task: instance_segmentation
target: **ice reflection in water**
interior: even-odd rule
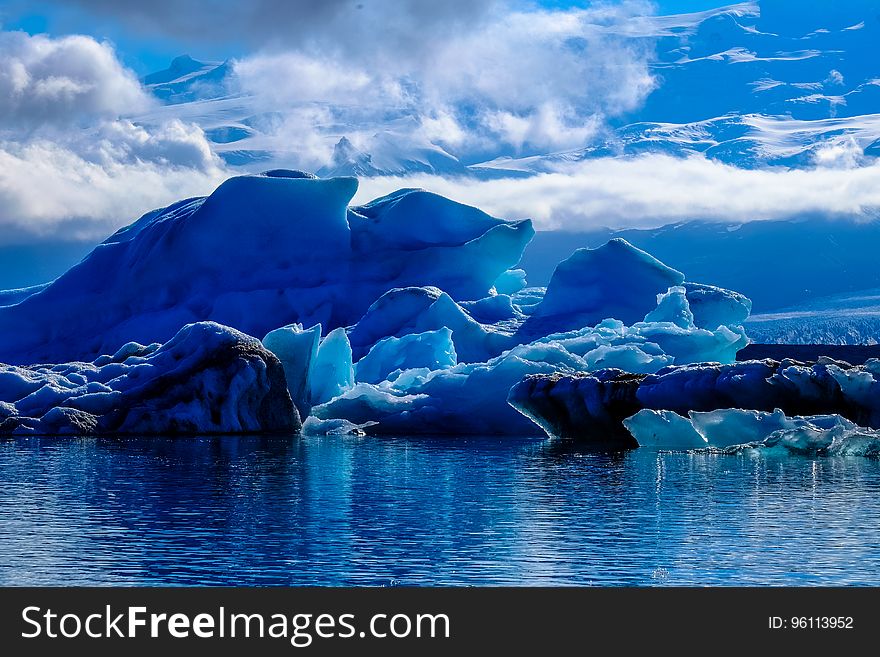
[[[880,584],[880,462],[864,458],[784,458],[660,453],[640,450],[619,454],[598,454],[534,439],[484,438],[326,438],[206,437],[187,439],[19,439],[0,442],[0,584],[118,584],[347,585],[518,584],[533,585]]]

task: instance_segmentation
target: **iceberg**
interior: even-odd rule
[[[709,360],[729,367],[748,340],[741,325],[748,301],[731,291],[684,282],[684,275],[619,238],[595,249],[580,249],[558,266],[547,289],[527,288],[525,272],[515,267],[534,232],[529,221],[506,221],[424,190],[403,189],[361,206],[348,207],[358,182],[351,178],[320,179],[301,172],[274,170],[226,180],[210,197],[184,200],[146,215],[109,238],[66,274],[44,288],[1,296],[8,304],[0,308],[0,358],[15,364],[93,359],[90,367],[111,367],[120,360],[145,357],[143,344],[159,347],[184,326],[202,326],[207,319],[224,334],[263,336],[257,344],[279,367],[293,411],[312,433],[402,433],[539,435],[542,428],[556,436],[576,435],[607,446],[635,446],[622,421],[652,404],[643,397],[677,396],[677,368]],[[87,417],[61,417],[67,400],[44,392],[46,404],[35,417],[17,406],[9,416],[43,418],[41,426],[90,426]],[[185,429],[240,430],[230,421],[211,422],[185,419]],[[537,402],[523,380],[552,375],[555,386],[540,386],[544,398]],[[809,375],[785,370],[774,389],[805,385]],[[209,412],[214,398],[189,401]],[[825,388],[839,385],[830,373]],[[240,429],[261,425],[248,419]],[[197,411],[181,409],[187,419]]]
[[[697,432],[689,419],[671,411],[643,409],[623,421],[624,426],[628,429],[640,447],[647,447],[668,450],[679,450],[684,451],[704,448],[708,446],[705,438]]]
[[[693,323],[699,327],[713,330],[721,326],[735,327],[743,325],[749,317],[752,307],[751,300],[739,293],[716,286],[686,282],[683,284],[690,309],[693,315]]]
[[[596,249],[579,249],[558,265],[552,276],[542,299],[529,321],[544,326],[553,326],[554,331],[562,331],[594,325],[609,317],[630,324],[641,320],[657,306],[657,296],[684,282],[684,275],[620,238],[614,238]]]
[[[327,331],[355,323],[376,299],[392,288],[435,285],[453,298],[472,301],[489,295],[497,279],[517,263],[534,232],[530,221],[503,222],[474,208],[419,190],[403,190],[365,206],[347,207],[359,184],[355,178],[321,179],[278,169],[266,174],[234,177],[224,182],[208,197],[184,200],[147,214],[107,239],[75,266],[46,287],[28,295],[7,295],[0,309],[0,362],[23,364],[93,359],[131,341],[145,344],[168,341],[183,325],[209,319],[258,337],[286,324],[322,325]]]
[[[525,375],[532,373],[551,373],[555,371],[576,371],[585,367],[584,360],[555,344],[519,346],[484,363],[461,363],[452,367],[436,370],[421,368],[402,371],[389,380],[376,384],[358,383],[343,394],[312,409],[312,414],[321,419],[344,419],[356,425],[371,421],[376,423],[367,430],[372,434],[418,434],[539,435],[537,427],[506,403],[508,390]]]
[[[854,431],[860,429],[856,424],[838,415],[796,416],[788,417],[779,409],[769,412],[740,409],[723,409],[707,412],[690,412],[686,417],[672,411],[643,409],[623,422],[640,446],[683,451],[708,448],[725,449],[764,442],[772,435],[805,436],[836,430]],[[786,439],[786,444],[796,444],[798,439]],[[804,451],[811,451],[805,447]]]
[[[452,332],[447,326],[437,330],[414,334],[409,334],[400,338],[389,337],[379,340],[355,366],[355,377],[359,382],[378,383],[386,379],[396,371],[423,368],[430,370],[442,369],[456,365],[457,358],[452,338]]]
[[[376,300],[357,323],[347,330],[355,359],[360,359],[380,340],[390,337],[402,338],[407,335],[448,328],[451,332],[458,362],[483,362],[516,344],[509,333],[490,325],[484,325],[474,319],[466,310],[443,291],[431,286],[390,289]]]
[[[282,363],[256,339],[217,323],[203,322],[184,326],[168,343],[143,345],[128,342],[114,354],[102,356],[94,361],[24,367],[0,365],[0,434],[27,435],[58,434],[169,434],[290,432],[300,430],[300,417],[288,394]]]
[[[721,447],[748,441],[740,437],[763,435],[770,431],[793,429],[786,416],[809,416],[822,428],[828,428],[825,418],[843,417],[849,422],[848,428],[861,427],[880,429],[880,398],[870,393],[880,374],[880,361],[869,361],[861,367],[823,359],[813,364],[769,360],[726,363],[704,363],[666,366],[651,374],[640,374],[614,369],[586,372],[530,375],[516,384],[510,391],[509,402],[553,437],[591,441],[595,434],[619,433],[624,421],[642,410],[672,412],[691,419],[695,428],[712,446]],[[667,423],[678,422],[666,416]]]
[[[355,424],[374,421],[369,433],[467,433],[535,435],[539,427],[532,423],[537,418],[510,391],[527,376],[569,374],[575,377],[590,371],[653,373],[676,363],[706,358],[732,363],[738,348],[746,344],[745,334],[720,325],[715,332],[694,326],[683,287],[674,286],[653,297],[654,307],[646,313],[659,321],[640,321],[630,326],[613,319],[564,333],[553,333],[525,343],[526,332],[520,330],[529,320],[512,327],[509,321],[482,325],[448,295],[434,288],[393,289],[376,301],[358,323],[348,329],[355,356],[369,348],[378,352],[374,359],[369,351],[357,365],[357,385],[311,410],[320,419],[343,419]],[[419,344],[428,333],[436,337],[444,327],[451,343],[443,348],[455,351],[459,361],[441,367],[419,360],[392,360],[395,364],[373,369],[379,352],[398,352],[406,345]],[[621,421],[640,408],[627,406],[627,414],[615,408],[613,421],[606,416],[577,431],[581,437],[599,428],[603,435],[590,439],[604,445],[633,444]],[[583,412],[570,409],[576,417],[583,417]]]
[[[838,415],[828,415],[787,417],[779,408],[771,413],[738,409],[725,409],[709,412],[691,412],[687,418],[673,412],[643,409],[623,422],[640,446],[679,451],[712,448],[731,453],[758,451],[765,453],[796,454],[812,456],[823,455],[880,457],[880,431],[863,428]]]

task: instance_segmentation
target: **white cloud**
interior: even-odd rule
[[[806,170],[769,169],[759,170],[742,169],[698,156],[681,159],[663,155],[646,155],[627,159],[602,158],[562,166],[556,171],[527,178],[482,181],[444,178],[426,175],[362,180],[355,202],[363,202],[402,187],[423,187],[505,218],[533,218],[538,229],[582,230],[606,226],[617,227],[630,226],[649,227],[686,219],[700,219],[730,222],[782,219],[812,214],[869,218],[880,215],[880,163],[853,169],[819,167]]]
[[[412,116],[419,135],[453,149],[463,158],[494,146],[516,153],[583,146],[606,118],[636,108],[655,86],[648,67],[654,48],[651,40],[628,38],[625,27],[632,17],[651,8],[646,3],[630,1],[611,6],[559,10],[511,10],[495,12],[442,38],[428,33],[415,50],[400,50],[398,41],[376,41],[372,50],[336,48],[331,44],[317,50],[307,44],[295,50],[264,52],[234,62],[235,84],[268,110],[287,112],[309,103],[331,108],[334,119],[353,130],[365,130],[399,116]]]
[[[22,32],[0,32],[0,113],[0,127],[32,127],[60,123],[66,125],[82,119],[117,116],[121,114],[146,109],[152,102],[132,72],[121,65],[110,46],[85,36],[67,36],[55,39],[40,35],[32,36]]]
[[[173,119],[145,126],[117,117],[150,108],[154,104],[133,74],[119,62],[111,46],[84,36],[69,36],[56,39],[17,32],[0,32],[0,161],[0,241],[64,232],[67,238],[98,239],[149,210],[187,196],[209,193],[227,175],[200,127]]]
[[[171,125],[153,135],[124,124],[104,126],[104,135],[120,132],[125,136],[83,150],[78,143],[63,144],[45,139],[35,139],[24,142],[0,142],[0,234],[7,238],[38,237],[63,232],[68,239],[102,239],[114,230],[153,208],[163,206],[182,198],[208,194],[227,174],[217,165],[212,156],[195,167],[172,164],[168,160],[184,151],[188,158],[198,157],[199,145],[196,136],[179,125]]]

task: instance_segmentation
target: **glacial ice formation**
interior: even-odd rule
[[[227,180],[208,198],[186,200],[148,214],[108,239],[68,273],[33,294],[10,293],[3,298],[17,301],[0,308],[0,358],[13,363],[50,362],[116,352],[123,344],[158,343],[197,320],[212,319],[263,339],[262,347],[276,354],[293,407],[312,433],[427,433],[538,434],[541,419],[508,393],[526,376],[579,376],[598,370],[650,374],[675,366],[710,361],[729,364],[748,341],[742,326],[749,302],[732,291],[684,282],[684,275],[619,238],[594,249],[579,249],[560,264],[547,289],[527,288],[525,271],[514,269],[533,231],[529,221],[507,222],[426,191],[403,189],[362,206],[347,208],[358,181],[348,178],[321,179],[297,172],[275,170]],[[626,402],[626,416],[614,401],[599,421],[611,442],[632,438],[620,422],[642,406]],[[598,388],[613,388],[622,374],[600,375]],[[210,413],[215,400],[192,391],[192,399]]]
[[[442,369],[456,365],[457,358],[452,338],[452,332],[447,326],[438,330],[406,335],[402,337],[387,337],[376,342],[367,354],[356,363],[355,377],[359,382],[370,383],[378,383],[386,379],[396,371],[423,368],[430,370]]]
[[[330,332],[319,344],[316,355],[309,374],[310,384],[310,402],[312,406],[321,404],[343,393],[354,385],[354,370],[351,347],[348,338],[344,329],[338,328]]]
[[[680,426],[680,422],[669,415],[689,416],[694,428],[712,446],[721,448],[744,442],[742,435],[765,435],[771,431],[796,429],[782,413],[792,416],[812,416],[822,430],[830,429],[821,418],[841,416],[853,426],[880,428],[880,397],[876,393],[880,375],[880,361],[870,360],[864,366],[854,366],[822,358],[818,363],[808,364],[791,361],[749,361],[730,364],[704,363],[664,367],[653,374],[643,375],[611,369],[588,373],[537,375],[526,377],[510,390],[510,403],[537,423],[551,436],[589,441],[614,437],[623,448],[629,443],[620,426],[645,430],[644,436],[663,431],[663,427]],[[652,444],[658,444],[658,438],[649,438]]]
[[[112,355],[102,356],[91,363],[79,362],[24,367],[0,365],[0,434],[27,435],[52,434],[170,434],[290,432],[300,429],[300,419],[287,391],[283,369],[278,359],[255,339],[233,329],[209,321],[185,326],[164,345],[127,343]]]
[[[642,320],[657,304],[657,296],[684,282],[684,274],[665,265],[649,254],[631,245],[621,238],[616,238],[595,249],[578,249],[567,259],[558,265],[530,321],[545,326],[551,325],[558,332],[594,325],[607,318],[613,318],[629,324]]]
[[[825,415],[788,417],[778,409],[771,413],[738,409],[725,409],[709,412],[691,412],[687,418],[673,412],[643,409],[623,422],[640,446],[682,451],[711,448],[731,453],[756,450],[766,453],[880,457],[880,431],[860,427],[839,415]]]
[[[455,299],[474,300],[487,296],[498,279],[516,264],[534,232],[530,221],[509,222],[493,218],[479,210],[421,190],[403,190],[361,207],[347,207],[359,184],[355,178],[318,179],[283,170],[225,180],[209,197],[184,200],[147,214],[106,240],[82,261],[44,289],[8,305],[0,306],[0,362],[24,364],[94,358],[101,353],[111,353],[130,340],[145,344],[169,340],[184,324],[205,320],[216,321],[258,337],[289,323],[320,324],[327,330],[355,323],[378,297],[392,288],[433,284]]]
[[[642,409],[637,413],[623,421],[624,426],[629,430],[639,447],[648,447],[669,450],[688,450],[705,448],[708,446],[705,438],[698,433],[689,419],[671,411]]]
[[[311,408],[311,372],[316,358],[321,337],[321,325],[316,325],[306,330],[299,324],[293,324],[269,332],[262,340],[264,347],[276,355],[282,363],[289,392],[301,418],[307,418]]]

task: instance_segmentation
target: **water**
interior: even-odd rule
[[[621,454],[598,454],[533,439],[485,438],[323,438],[210,437],[189,439],[25,439],[0,441],[0,585],[752,585],[880,584],[880,462],[862,458],[814,458],[661,453],[639,450]]]

